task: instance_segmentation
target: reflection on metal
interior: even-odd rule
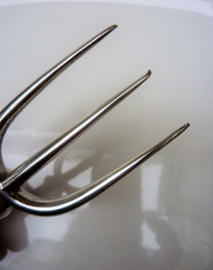
[[[91,184],[70,195],[60,198],[48,200],[37,197],[29,193],[21,187],[23,183],[44,167],[48,163],[98,120],[107,112],[120,102],[150,77],[151,71],[149,70],[146,74],[103,104],[92,113],[43,149],[10,173],[7,172],[0,152],[0,214],[2,218],[8,215],[14,206],[15,207],[29,213],[43,216],[60,214],[76,208],[87,202],[105,190],[160,150],[178,136],[190,125],[188,124],[183,126],[155,145],[146,151],[140,154],[128,162],[102,178]],[[117,27],[115,24],[100,33],[87,42],[40,77],[20,94],[4,108],[0,114],[0,148],[5,132],[10,124],[21,111],[45,86],[67,67],[81,56],[88,50]]]

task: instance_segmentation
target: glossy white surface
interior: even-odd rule
[[[213,268],[213,165],[213,108],[212,104],[213,94],[213,22],[212,17],[192,12],[145,6],[95,3],[47,3],[4,7],[0,8],[0,52],[1,56],[0,69],[1,108],[36,78],[62,58],[109,25],[116,23],[119,27],[69,68],[54,81],[21,113],[10,127],[6,135],[3,146],[3,153],[6,165],[11,170],[90,112],[107,99],[151,69],[153,73],[150,79],[135,92],[94,126],[60,156],[29,181],[26,187],[35,194],[49,197],[62,196],[97,179],[166,136],[171,132],[187,122],[191,123],[191,127],[171,144],[118,183],[83,207],[75,211],[56,217],[46,218],[36,217],[15,211],[6,219],[0,221],[0,253],[2,269],[122,269],[149,269],[208,270]]]

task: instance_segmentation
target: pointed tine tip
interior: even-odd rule
[[[184,125],[174,132],[172,138],[173,136],[173,139],[177,137],[185,131],[190,125],[189,123],[188,123]]]
[[[144,82],[150,77],[152,73],[151,70],[148,70],[148,72],[140,78],[137,82],[137,86],[138,86]]]
[[[142,77],[143,79],[143,81],[148,79],[151,75],[152,74],[151,70],[147,70],[149,71]]]
[[[152,73],[151,70],[147,70],[149,71],[142,77],[145,77],[145,81],[146,80],[150,77]]]
[[[96,39],[97,37],[99,41],[100,40],[104,37],[111,33],[116,27],[117,29],[117,25],[113,25],[109,26],[109,27],[105,29],[96,36]]]
[[[145,74],[149,77],[150,77],[152,73],[151,70],[148,70],[147,74]]]
[[[116,24],[114,25],[112,25],[104,30],[103,32],[107,33],[107,34],[111,33],[114,29],[118,27]]]
[[[180,134],[186,130],[190,125],[188,122],[187,124],[183,125],[179,130],[179,134]]]
[[[110,31],[113,31],[114,29],[118,27],[119,26],[115,24],[111,26],[107,29]]]

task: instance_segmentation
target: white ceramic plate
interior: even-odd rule
[[[55,160],[28,182],[27,188],[35,194],[45,197],[56,197],[65,195],[97,179],[152,145],[187,122],[191,124],[190,128],[163,150],[111,188],[84,206],[72,212],[56,217],[35,217],[16,210],[7,218],[0,221],[0,247],[1,269],[99,269],[103,270],[122,269],[171,269],[204,270],[213,268],[213,168],[212,164],[213,156],[213,26],[211,1],[206,12],[199,12],[199,8],[190,10],[163,8],[153,6],[78,2],[80,3],[47,3],[0,7],[0,14],[0,87],[1,95],[0,104],[2,108],[40,75],[64,57],[96,34],[112,24],[118,24],[118,28],[70,67],[47,87],[16,119],[7,132],[3,145],[3,154],[6,165],[11,170],[81,119],[110,97],[130,84],[151,69],[153,75],[140,88],[103,118]]]

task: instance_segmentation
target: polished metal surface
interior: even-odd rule
[[[98,42],[102,39],[117,27],[115,24],[100,33],[84,44],[53,67],[40,77],[28,87],[13,100],[1,111],[0,116],[0,146],[1,148],[3,138],[6,131],[8,127],[14,119],[27,104],[49,83],[67,67],[95,45]],[[6,175],[6,171],[2,157],[1,150],[0,148],[0,170],[1,178]]]
[[[168,144],[188,128],[189,124],[186,124],[152,147],[134,158],[120,167],[93,183],[70,195],[55,199],[48,200],[34,196],[21,187],[25,182],[41,169],[90,127],[106,113],[125,98],[150,77],[151,71],[149,70],[146,74],[119,93],[114,96],[73,127],[21,165],[13,171],[9,173],[6,169],[1,154],[0,159],[0,205],[1,217],[4,217],[10,213],[12,206],[32,214],[44,216],[60,214],[76,208],[87,202],[115,183]],[[89,49],[118,26],[113,25],[103,31],[83,45],[48,71],[27,88],[19,95],[7,106],[2,111],[0,115],[0,146],[5,133],[9,125],[24,107],[52,80],[62,71]]]

